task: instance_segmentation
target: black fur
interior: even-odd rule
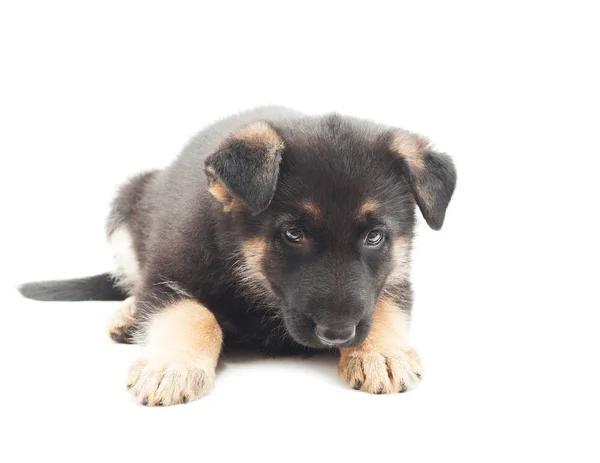
[[[74,301],[91,300],[114,301],[124,300],[127,296],[115,283],[114,278],[108,273],[83,278],[69,280],[49,281],[22,284],[18,289],[22,295],[30,299],[45,301]]]
[[[119,191],[107,228],[109,235],[125,225],[130,233],[141,272],[135,284],[126,291],[145,303],[137,309],[140,320],[152,315],[175,298],[192,297],[211,309],[225,334],[225,345],[257,348],[276,353],[328,347],[316,336],[315,325],[326,326],[330,332],[348,332],[349,327],[356,328],[356,336],[343,346],[358,345],[368,334],[376,302],[385,295],[409,315],[412,302],[410,282],[404,277],[392,281],[390,276],[398,265],[393,256],[403,242],[409,251],[415,223],[415,199],[430,227],[440,229],[456,182],[455,168],[447,155],[432,152],[424,153],[424,171],[412,172],[389,147],[389,128],[342,116],[308,117],[284,108],[262,108],[219,121],[196,135],[173,164],[166,169],[137,176]],[[266,121],[285,147],[269,150],[266,144],[233,136],[242,128],[256,121]],[[220,182],[244,207],[228,211],[208,192],[209,180]],[[306,234],[301,244],[287,242],[284,231],[297,228]],[[379,246],[366,246],[366,238],[371,230],[381,230],[385,237]],[[262,257],[250,265],[244,251],[249,245],[264,251]],[[376,211],[359,212],[368,200],[377,205]],[[305,204],[315,205],[317,213],[310,213]],[[48,287],[38,287],[38,296]],[[29,294],[37,287],[29,285]]]

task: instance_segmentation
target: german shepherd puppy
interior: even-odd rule
[[[295,353],[327,349],[340,349],[339,376],[352,388],[373,393],[399,393],[418,385],[423,373],[420,357],[407,341],[412,301],[409,271],[411,244],[415,222],[415,203],[431,228],[440,229],[456,183],[456,170],[449,156],[433,150],[426,139],[413,133],[335,114],[312,118],[279,106],[248,111],[219,121],[198,133],[169,168],[136,176],[121,188],[113,204],[106,228],[117,266],[116,272],[83,279],[25,284],[19,288],[24,296],[40,300],[125,300],[109,325],[109,334],[115,342],[145,344],[142,356],[129,368],[127,386],[140,403],[151,406],[184,403],[199,398],[210,390],[215,379],[215,369],[223,346],[259,349],[272,354]]]

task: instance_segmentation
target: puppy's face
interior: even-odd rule
[[[439,227],[454,186],[454,172],[450,161],[437,153],[427,155],[424,141],[409,133],[388,131],[335,117],[301,122],[302,126],[277,127],[263,123],[256,124],[224,143],[224,148],[206,161],[213,194],[220,199],[238,229],[243,265],[242,280],[263,290],[264,296],[276,299],[287,331],[296,342],[311,347],[347,347],[360,344],[368,334],[376,304],[385,289],[404,283],[408,276],[410,243],[414,225],[415,200],[419,204],[428,222]],[[428,164],[443,159],[450,175],[440,181],[445,185],[429,185],[426,179]],[[231,164],[245,163],[245,170],[232,177]],[[445,195],[440,206],[433,203],[439,195]],[[397,149],[408,152],[409,159]]]

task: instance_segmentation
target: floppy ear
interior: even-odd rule
[[[218,150],[207,158],[205,162],[205,169],[210,185],[209,191],[223,204],[226,211],[233,210],[237,205],[246,206],[253,214],[257,214],[267,208],[273,198],[279,173],[279,167],[284,147],[284,142],[272,127],[266,122],[254,122],[242,128],[230,135],[221,145]]]
[[[423,216],[430,227],[435,230],[441,229],[444,221],[446,210],[456,186],[456,170],[451,158],[445,154],[437,152],[430,148],[430,143],[425,138],[410,132],[396,129],[392,134],[389,147],[393,153],[404,161],[408,175],[408,179],[414,196]]]

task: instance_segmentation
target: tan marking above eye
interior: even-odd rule
[[[302,207],[305,212],[309,215],[316,219],[320,218],[322,213],[321,209],[313,202],[309,200],[302,202]]]
[[[361,206],[359,210],[359,215],[362,216],[375,213],[379,208],[380,206],[378,202],[373,199],[367,199]]]

